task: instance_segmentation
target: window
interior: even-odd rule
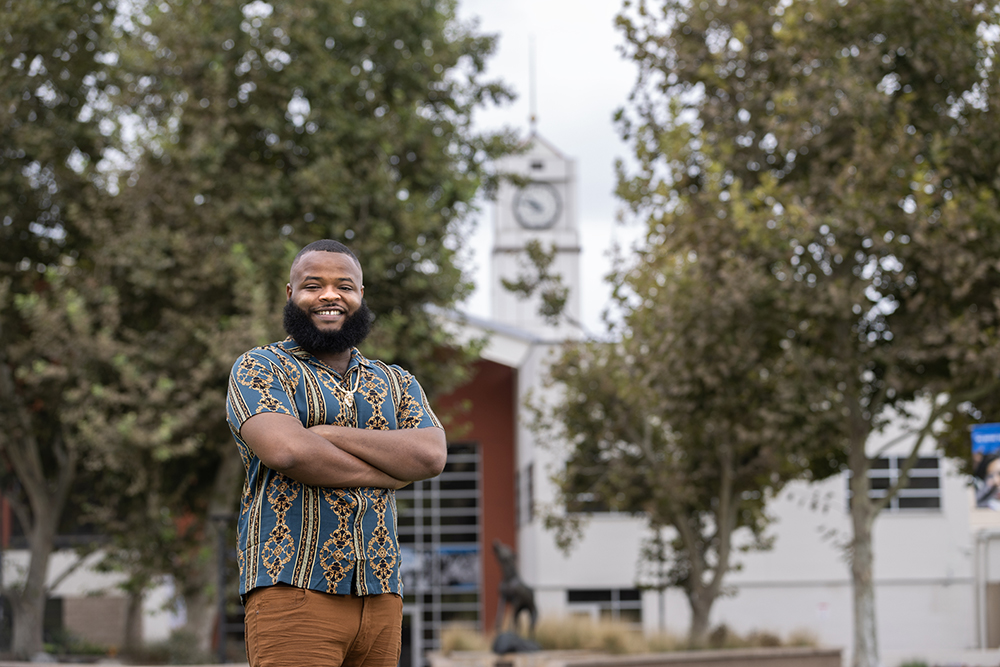
[[[519,495],[517,500],[523,502],[523,508],[518,508],[518,517],[523,524],[530,524],[534,519],[534,490],[533,475],[534,477],[533,463],[528,463],[520,476],[523,481],[518,490],[520,492],[523,487],[523,499]]]
[[[587,492],[577,494],[571,498],[567,504],[567,511],[577,513],[606,513],[611,511],[607,502],[600,498],[596,494]]]
[[[445,624],[460,623],[473,627],[478,626],[481,582],[479,545],[481,534],[480,455],[477,443],[449,443],[447,465],[441,476],[415,483],[396,491],[398,514],[398,535],[402,560],[401,567],[404,589],[404,601],[411,626],[420,629],[414,641],[419,645],[407,649],[419,655],[440,647],[440,633]]]
[[[938,457],[920,457],[910,471],[908,485],[899,491],[885,509],[891,512],[914,510],[937,510],[941,508],[941,471]],[[882,498],[898,479],[906,457],[880,457],[872,461],[869,471],[869,494],[871,498]],[[850,499],[850,490],[848,486],[848,499]]]
[[[641,592],[636,589],[569,589],[567,593],[567,600],[570,613],[574,615],[590,616],[594,619],[618,621],[641,626],[642,615]]]

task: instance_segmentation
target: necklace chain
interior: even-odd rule
[[[352,395],[359,389],[362,374],[360,366],[354,367],[357,371],[353,388],[347,380],[347,376],[351,369],[344,373],[343,380],[340,384],[344,388]]]

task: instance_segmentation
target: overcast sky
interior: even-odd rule
[[[601,331],[600,316],[610,294],[602,279],[610,266],[605,252],[615,240],[626,245],[639,234],[634,224],[625,228],[615,222],[618,205],[613,193],[615,158],[627,158],[627,147],[620,139],[612,121],[613,112],[625,103],[635,77],[635,67],[621,57],[616,48],[622,41],[613,24],[622,0],[459,0],[458,14],[463,23],[478,18],[479,32],[499,35],[498,53],[489,61],[488,74],[505,80],[519,96],[516,102],[500,110],[480,112],[476,122],[482,128],[515,127],[526,136],[529,130],[530,42],[534,41],[536,84],[537,131],[576,162],[578,207],[582,247],[582,317],[587,328],[594,332]],[[492,240],[492,204],[484,205],[473,243],[477,290],[465,309],[484,318],[490,316],[490,251]]]

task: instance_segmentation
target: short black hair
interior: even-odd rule
[[[308,252],[319,251],[332,252],[346,254],[353,258],[360,268],[361,264],[360,261],[350,248],[338,241],[330,239],[321,239],[308,244],[299,251],[293,260],[292,265],[293,267],[301,257]]]
[[[983,480],[986,478],[990,464],[1000,458],[1000,454],[996,452],[990,452],[992,453],[985,454],[975,467],[973,473],[974,477]]]

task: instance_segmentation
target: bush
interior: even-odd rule
[[[547,619],[538,623],[534,640],[545,650],[588,650],[617,655],[646,652],[646,643],[641,631],[637,630],[632,626],[620,622],[604,621],[596,623],[589,618],[576,616],[558,619]]]
[[[443,628],[441,634],[441,652],[446,655],[456,651],[485,651],[489,650],[492,642],[490,637],[479,632],[473,627],[462,624],[453,624]]]
[[[780,637],[775,634],[765,631],[752,631],[746,638],[747,645],[751,647],[781,647],[783,643]]]
[[[57,656],[64,655],[93,656],[115,656],[117,648],[98,644],[80,638],[68,631],[61,629],[50,633],[43,645],[43,649],[46,654]]]
[[[196,642],[189,634],[182,632],[174,632],[169,639],[162,642],[148,644],[139,649],[129,652],[127,657],[132,664],[159,665],[179,665],[208,664],[216,662],[216,655],[202,653],[195,648]]]
[[[667,652],[690,649],[687,640],[668,633],[645,634],[633,625],[605,620],[597,622],[588,617],[573,616],[561,618],[545,618],[538,623],[533,639],[545,650],[586,651],[615,655]],[[816,647],[818,643],[813,635],[803,630],[793,632],[785,642],[774,632],[755,630],[742,637],[723,624],[711,630],[706,647],[717,649],[794,646],[803,647]],[[447,655],[455,651],[490,651],[493,639],[492,634],[484,635],[468,625],[455,625],[444,628],[441,638],[441,652]]]

